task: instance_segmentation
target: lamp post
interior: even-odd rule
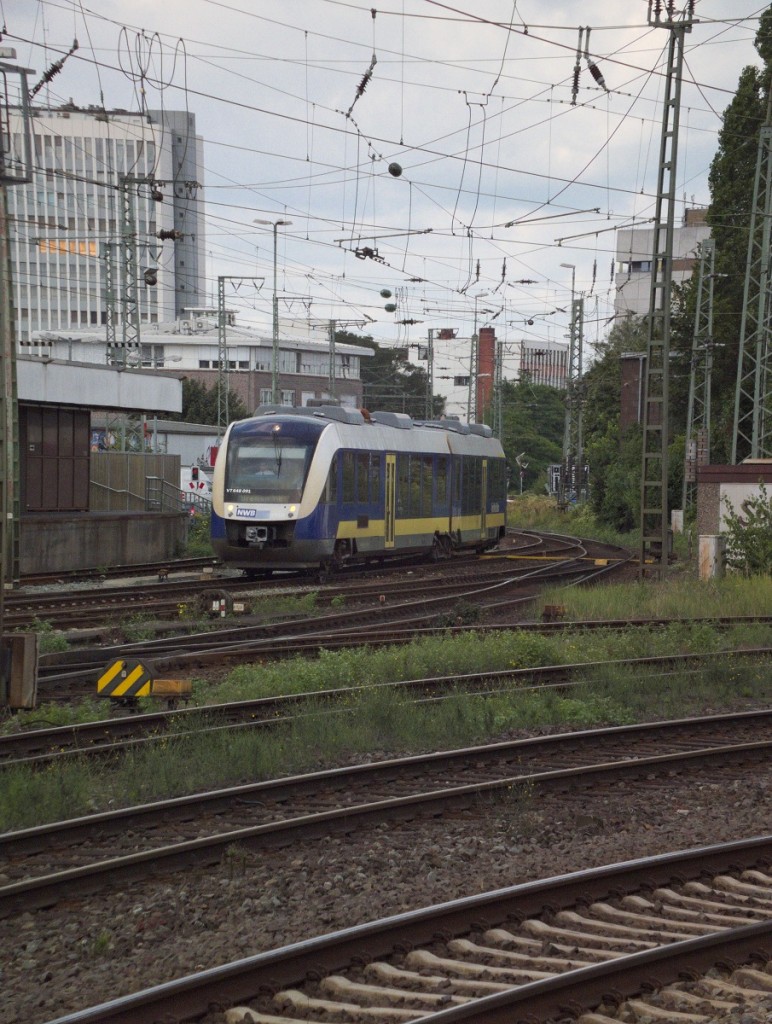
[[[278,311],[277,276],[277,234],[279,226],[289,226],[293,222],[281,219],[275,221],[255,219],[254,223],[273,227],[273,288],[272,313],[272,404],[276,405],[280,404],[279,385],[279,334]]]

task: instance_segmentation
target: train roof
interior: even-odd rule
[[[300,407],[273,405],[262,405],[255,410],[254,417],[283,415],[291,417],[295,416],[322,419],[354,425],[372,423],[403,430],[410,430],[414,428],[424,428],[434,430],[444,430],[463,435],[472,434],[486,438],[493,437],[492,428],[486,424],[465,424],[453,419],[427,420],[414,420],[407,414],[389,411],[376,411],[358,410],[350,407],[335,405],[319,405]]]

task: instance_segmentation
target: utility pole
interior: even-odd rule
[[[102,257],[103,263],[102,267],[103,275],[103,295],[105,306],[106,343],[107,363],[110,364],[116,360],[117,345],[116,326],[116,308],[117,300],[115,284],[114,250],[117,243],[106,240],[103,244]]]
[[[335,339],[336,321],[332,319],[328,323],[329,346],[329,366],[328,389],[330,397],[334,399],[336,396],[336,381],[335,372],[336,366]]]
[[[578,501],[584,489],[583,412],[583,372],[582,368],[583,352],[583,323],[584,301],[583,297],[573,298],[573,277],[572,280],[572,292],[568,371],[566,382],[566,411],[564,427],[562,476],[559,503],[564,508],[572,495]]]
[[[474,296],[474,328],[470,345],[470,355],[469,378],[467,405],[467,423],[476,422],[479,410],[477,410],[477,382],[479,358],[478,311],[478,300],[488,294],[487,290]],[[488,309],[483,312],[490,312]]]
[[[503,437],[503,360],[504,344],[502,340],[496,341],[494,371],[493,394],[493,433],[500,441]]]
[[[28,78],[31,70],[0,62],[0,638],[0,702],[9,702],[11,682],[11,652],[6,647],[4,632],[5,592],[19,575],[19,553],[18,524],[20,509],[19,482],[19,433],[15,326],[10,258],[9,222],[7,203],[7,188],[30,183],[32,179],[32,156]],[[15,138],[10,131],[10,110],[13,106],[21,110],[21,131]],[[16,58],[16,52],[12,48],[0,47],[0,60]],[[10,84],[15,75],[19,76],[18,93],[12,97],[9,93]]]
[[[434,330],[429,328],[428,332],[427,355],[426,380],[426,395],[425,416],[427,420],[432,420],[434,413],[433,393],[434,383]]]
[[[138,350],[140,342],[140,317],[137,278],[137,249],[135,200],[136,190],[130,187],[138,185],[139,179],[128,176],[120,176],[119,181],[121,208],[121,231],[120,238],[122,258],[121,267],[121,287],[123,302],[122,331],[122,361],[125,366],[129,349]]]
[[[108,361],[126,366],[128,351],[138,351],[140,345],[141,321],[139,298],[136,201],[142,187],[149,190],[148,198],[159,203],[163,201],[162,187],[177,184],[171,180],[162,180],[144,176],[119,175],[117,189],[119,196],[119,240],[105,242],[102,253],[103,285],[106,315],[106,336]],[[119,253],[121,317],[121,341],[117,340],[116,332],[118,295],[116,287],[115,250]],[[144,273],[144,285],[153,286],[157,283],[157,269],[149,266]],[[174,229],[157,231],[157,238],[176,240],[183,236]],[[189,195],[200,186],[197,181],[185,181]],[[146,241],[141,247],[148,248]]]
[[[283,226],[290,226],[293,222],[281,219],[275,221],[255,219],[253,223],[271,226],[273,231],[273,283],[272,316],[272,401],[273,405],[280,405],[279,371],[279,334],[278,301],[277,258],[277,247],[278,227]]]
[[[227,313],[225,305],[225,281],[238,282],[248,281],[258,288],[264,283],[264,278],[257,278],[250,276],[218,276],[218,288],[217,292],[218,300],[218,364],[217,387],[217,416],[218,436],[222,439],[229,422],[229,393],[228,370],[227,337]]]
[[[672,269],[676,175],[682,75],[685,34],[692,29],[694,0],[689,0],[682,15],[676,19],[673,0],[663,5],[661,0],[649,0],[648,19],[650,25],[668,29],[669,36],[656,194],[644,396],[640,518],[641,534],[639,574],[642,579],[649,564],[662,579],[668,563],[670,533],[667,496],[668,476],[669,376]]]
[[[735,398],[734,423],[731,460],[734,465],[746,458],[772,458],[772,345],[770,341],[770,330],[772,275],[770,271],[770,235],[772,216],[772,119],[770,109],[772,98],[770,93],[765,124],[760,130],[754,186],[741,323]]]
[[[715,244],[713,239],[707,239],[701,243],[693,342],[690,366],[690,383],[687,410],[686,447],[682,496],[682,507],[685,516],[694,503],[698,465],[708,464],[710,460],[711,380],[713,353],[713,291],[715,256]]]

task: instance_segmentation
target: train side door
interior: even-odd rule
[[[395,543],[396,484],[396,455],[387,453],[385,457],[385,505],[384,514],[385,548],[393,548]]]
[[[487,535],[487,515],[488,493],[488,468],[487,459],[481,460],[481,523],[480,521],[481,531],[480,536],[484,539]]]

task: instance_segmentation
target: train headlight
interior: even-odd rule
[[[295,505],[291,505],[288,510],[288,518],[293,518],[296,511],[296,507]]]
[[[233,515],[235,508],[234,504],[231,504],[227,505],[226,510],[228,515]]]

